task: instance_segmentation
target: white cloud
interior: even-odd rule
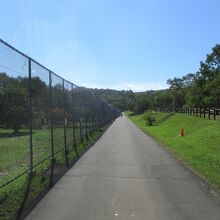
[[[81,85],[88,88],[96,88],[100,89],[102,88],[106,89],[106,88],[110,89],[121,90],[131,90],[135,92],[139,92],[153,90],[159,90],[168,88],[168,86],[164,83],[146,83],[140,82],[142,83],[134,82],[124,82],[126,83],[122,83],[110,85],[102,85],[86,83],[82,83]]]
[[[116,88],[114,89],[119,89],[132,90],[136,92],[146,91],[151,90],[158,90],[165,89],[168,87],[163,83],[148,83],[140,82],[142,83],[134,82],[125,82],[127,83],[118,84],[114,86]]]

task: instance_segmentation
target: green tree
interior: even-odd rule
[[[161,92],[156,95],[154,99],[154,104],[156,108],[163,109],[163,110],[166,109],[171,109],[172,107],[172,96],[169,91],[165,90]]]
[[[135,99],[134,109],[133,110],[134,114],[139,114],[144,113],[148,108],[149,110],[150,105],[150,101],[148,97],[144,94],[139,94],[141,95],[137,95]]]
[[[202,89],[201,94],[202,92],[203,98],[203,104],[210,107],[215,106],[219,106],[220,104],[220,46],[218,43],[216,46],[212,48],[212,50],[211,54],[208,54],[206,59],[205,62],[201,62],[198,80],[198,84]]]
[[[0,98],[0,115],[1,113],[0,121],[0,125],[5,127],[14,129],[14,133],[18,132],[22,125],[27,125],[28,121],[28,107],[27,109],[28,98],[27,89],[23,86],[21,82],[15,78],[11,78],[6,75],[7,74],[1,73],[0,76],[1,85]]]

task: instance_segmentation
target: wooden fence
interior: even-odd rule
[[[216,120],[220,120],[220,108],[214,108],[216,107],[210,108],[201,107],[199,108],[184,108],[180,110],[178,110],[178,112],[188,114],[186,115],[191,115],[196,117],[205,118]]]

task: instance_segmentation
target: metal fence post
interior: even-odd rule
[[[50,183],[50,187],[54,186],[53,185],[53,181],[54,167],[55,163],[54,152],[54,143],[53,126],[53,117],[52,102],[53,104],[52,97],[52,80],[51,71],[49,71],[49,100],[50,116],[50,122],[51,138],[51,166]]]
[[[68,159],[68,150],[66,138],[66,128],[68,121],[67,123],[66,112],[66,106],[65,108],[66,101],[65,94],[64,83],[64,79],[62,79],[62,83],[63,95],[63,105],[64,121],[64,144],[65,154],[66,164],[67,168],[69,168]]]
[[[76,138],[75,127],[75,108],[74,103],[75,105],[74,101],[73,90],[73,84],[71,84],[72,96],[72,100],[71,104],[72,108],[71,107],[72,111],[72,121],[73,131],[72,129],[73,134],[72,132],[73,138],[73,146],[77,157],[79,156],[77,150]]]
[[[83,143],[83,139],[82,128],[82,111],[81,100],[81,96],[80,87],[79,89],[79,93],[78,91],[79,99],[79,109],[80,113],[79,116],[80,114],[79,120],[80,118],[80,139],[81,143]]]
[[[87,94],[85,91],[85,111],[84,115],[85,121],[85,130],[86,140],[88,141],[89,140],[88,133],[88,122],[87,124],[88,120],[88,115],[89,111],[88,104]]]
[[[29,160],[30,166],[28,176],[26,191],[22,202],[17,214],[16,219],[17,220],[18,220],[21,218],[26,201],[28,197],[30,191],[31,183],[33,175],[33,152],[32,133],[32,86],[31,81],[32,83],[31,74],[32,69],[31,66],[31,59],[32,58],[28,57],[28,107],[29,125]]]

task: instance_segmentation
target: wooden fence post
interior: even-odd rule
[[[215,106],[213,110],[214,112],[213,111],[214,116],[214,120],[216,120],[216,110]]]

